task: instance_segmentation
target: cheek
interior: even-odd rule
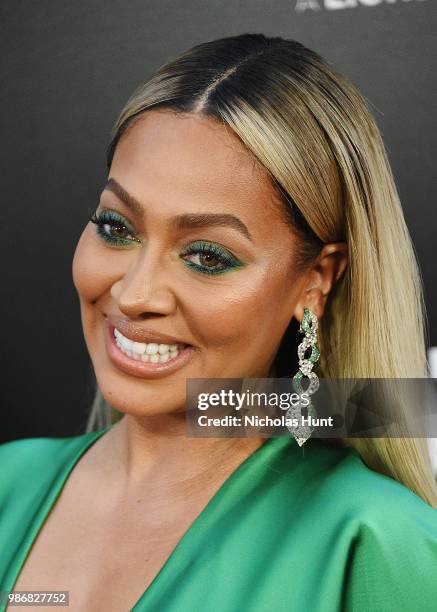
[[[109,290],[112,283],[111,275],[107,271],[112,269],[108,264],[108,259],[102,248],[97,243],[96,238],[93,234],[92,228],[88,226],[84,231],[77,245],[73,259],[72,270],[73,282],[81,300],[85,302],[95,302],[105,291]]]
[[[210,285],[196,292],[196,300],[195,319],[193,323],[197,331],[196,335],[201,338],[204,345],[219,348],[242,346],[275,346],[282,336],[292,316],[293,292],[289,286],[285,287],[284,276],[272,274],[272,270],[244,275],[244,270],[228,284],[215,287]]]

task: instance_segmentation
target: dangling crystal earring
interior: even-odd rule
[[[317,344],[317,338],[318,320],[316,314],[307,308],[304,308],[304,315],[299,328],[299,332],[306,334],[297,349],[299,361],[299,368],[293,378],[293,387],[297,394],[305,393],[310,396],[315,393],[319,387],[319,380],[317,375],[312,371],[315,363],[317,362],[320,356],[320,351]],[[292,406],[287,410],[286,419],[297,419],[298,426],[287,425],[288,429],[292,434],[301,447],[310,437],[314,427],[301,424],[302,415],[301,410],[302,406],[300,401],[298,405]],[[308,411],[308,415],[314,418],[316,414],[314,406],[310,403],[307,407]],[[310,382],[306,391],[302,387],[302,380],[305,376]],[[304,356],[310,348],[312,350],[308,358]]]

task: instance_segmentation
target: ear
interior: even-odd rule
[[[308,307],[319,319],[323,314],[327,298],[334,285],[342,277],[347,265],[347,247],[346,243],[331,243],[325,245],[314,264],[304,273],[304,278],[302,290],[295,309],[294,316],[300,322],[304,315],[304,308]]]

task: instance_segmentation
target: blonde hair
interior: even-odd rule
[[[424,323],[425,313],[419,271],[386,152],[379,130],[363,98],[351,83],[317,54],[296,41],[256,34],[245,34],[200,44],[161,67],[152,78],[135,92],[123,109],[115,126],[107,157],[110,166],[116,145],[126,130],[146,111],[164,107],[177,113],[201,113],[229,126],[264,167],[288,208],[293,224],[305,236],[303,247],[313,246],[309,255],[316,253],[322,243],[345,241],[348,246],[348,265],[345,273],[332,290],[319,326],[320,376],[328,378],[419,378],[427,376]],[[368,466],[401,482],[432,506],[437,507],[437,491],[425,439],[415,438],[345,438],[337,443],[355,447]],[[106,404],[98,388],[88,424],[88,431],[116,421],[116,413]]]

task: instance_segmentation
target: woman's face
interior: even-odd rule
[[[298,241],[285,219],[268,180],[230,129],[200,115],[177,115],[169,111],[155,110],[145,114],[120,140],[96,213],[101,225],[89,222],[78,243],[73,262],[73,281],[79,294],[84,335],[100,388],[106,400],[116,409],[137,416],[184,410],[187,378],[247,378],[268,376],[282,337],[297,307],[303,285],[303,277],[292,269]],[[130,344],[119,333],[142,342]]]

